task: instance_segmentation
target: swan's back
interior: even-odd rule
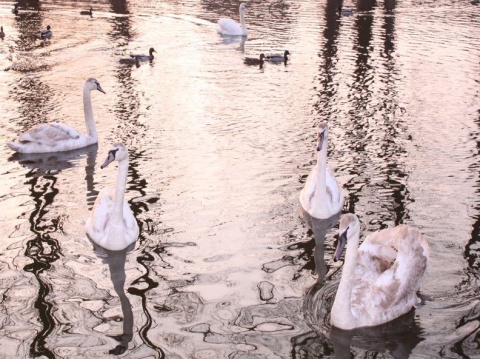
[[[391,320],[411,310],[413,306],[419,303],[417,292],[426,270],[429,256],[429,249],[428,244],[421,234],[415,229],[405,225],[402,225],[385,231],[387,235],[382,235],[382,231],[375,233],[372,237],[368,236],[359,248],[353,283],[351,303],[352,303],[352,312],[362,326],[370,326],[380,324]],[[396,258],[392,253],[392,245],[396,251]],[[391,263],[394,258],[393,266]]]
[[[218,25],[217,32],[224,35],[246,35],[246,31],[244,34],[241,27],[236,21],[226,18],[220,18],[217,23]]]

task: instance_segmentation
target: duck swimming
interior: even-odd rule
[[[282,62],[286,64],[288,60],[288,55],[289,57],[290,53],[287,49],[283,54],[274,54],[265,56],[265,61],[277,63],[281,63]]]
[[[53,36],[50,25],[47,25],[46,30],[42,31],[40,35],[40,38],[44,40],[49,39]]]
[[[430,252],[428,244],[419,231],[406,225],[385,229],[368,235],[359,247],[360,229],[360,223],[357,216],[353,214],[346,214],[341,217],[339,228],[339,238],[337,248],[334,255],[334,261],[339,260],[345,246],[347,247],[342,271],[342,275],[331,311],[331,325],[341,329],[348,330],[356,328],[374,326],[386,323],[408,312],[422,301],[416,296],[420,286],[420,282],[426,271]]]
[[[156,52],[153,47],[149,49],[149,55],[139,54],[134,54],[130,55],[130,58],[134,59],[137,62],[153,61],[154,57],[153,53]]]
[[[259,58],[246,57],[244,60],[244,64],[249,65],[263,65],[265,56],[263,53],[259,55]]]
[[[89,10],[84,10],[80,11],[80,14],[83,15],[88,15],[92,16],[93,14],[93,9],[91,6]]]

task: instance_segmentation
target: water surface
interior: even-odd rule
[[[1,247],[0,266],[0,348],[4,358],[65,358],[110,357],[109,352],[130,358],[270,358],[371,357],[379,353],[396,358],[418,357],[473,358],[478,355],[479,317],[479,160],[480,94],[479,7],[467,1],[345,1],[342,6],[356,10],[353,16],[337,16],[338,0],[249,2],[247,15],[248,39],[223,38],[214,31],[217,18],[228,16],[238,19],[238,3],[205,1],[100,1],[93,3],[93,16],[81,16],[78,11],[89,8],[88,2],[19,1],[19,15],[12,15],[13,2],[0,1],[0,20],[7,37],[0,43],[0,94],[3,119],[0,132],[5,143],[35,124],[60,120],[84,132],[81,90],[86,77],[95,77],[108,94],[91,94],[100,144],[70,153],[16,157],[5,145],[0,157]],[[329,162],[347,198],[344,211],[358,214],[364,233],[403,223],[418,227],[431,246],[431,264],[420,291],[425,305],[381,330],[349,333],[333,330],[328,326],[328,313],[343,264],[332,260],[337,227],[333,222],[316,222],[302,216],[297,197],[315,160],[315,127],[323,120],[329,125]],[[123,142],[130,150],[130,165],[126,196],[140,225],[140,235],[133,251],[111,254],[93,246],[84,235],[84,223],[100,189],[115,184],[116,168],[99,169],[114,142]],[[288,50],[293,54],[287,65],[244,66],[242,58]],[[151,46],[157,50],[155,60],[137,67],[119,64],[119,59],[138,52],[146,53]],[[39,41],[38,33],[51,24],[54,35],[50,42]]]

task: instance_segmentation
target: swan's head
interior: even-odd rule
[[[241,3],[239,7],[240,12],[241,11],[244,11],[245,8],[247,8],[247,4],[243,3]]]
[[[151,57],[154,51],[155,52],[156,52],[153,47],[149,49],[149,53]]]
[[[321,151],[323,148],[327,138],[328,138],[328,127],[326,123],[324,122],[323,122],[319,124],[317,131],[317,151]]]
[[[93,90],[97,90],[105,94],[107,93],[101,88],[101,87],[99,83],[96,79],[92,78],[88,78],[85,83],[84,87],[89,90],[91,91]]]
[[[123,160],[128,159],[128,151],[126,147],[122,144],[121,143],[117,143],[113,145],[112,149],[109,150],[107,157],[103,164],[101,165],[101,169],[102,169],[108,166],[111,162],[115,161],[119,161],[119,162]]]
[[[360,229],[360,224],[358,218],[355,214],[348,213],[342,216],[340,220],[339,229],[339,237],[337,247],[334,254],[334,260],[335,262],[339,260],[346,245],[349,239],[359,233]]]

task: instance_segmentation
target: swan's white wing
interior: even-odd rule
[[[329,196],[329,204],[331,202],[332,210],[337,212],[340,211],[343,205],[344,198],[339,185],[331,169],[327,166],[326,176],[326,180],[327,196]]]
[[[123,221],[125,229],[125,233],[131,238],[132,238],[132,241],[136,240],[139,231],[137,222],[133,213],[130,207],[126,201],[124,201],[123,208]]]
[[[304,186],[300,194],[300,201],[303,208],[308,212],[309,208],[312,206],[312,202],[315,196],[317,180],[318,176],[318,165],[315,165],[312,169],[308,176]]]
[[[40,124],[33,127],[29,130],[19,136],[20,143],[26,143],[33,142],[44,145],[50,145],[52,146],[56,144],[60,141],[65,141],[78,139],[81,135],[78,131],[71,127],[61,123],[50,123],[48,124]]]
[[[218,26],[217,31],[222,34],[229,35],[235,35],[243,33],[241,27],[238,23],[231,19],[225,18],[223,18],[218,20]]]
[[[86,225],[86,231],[89,236],[93,241],[98,242],[105,237],[108,233],[108,229],[112,212],[113,212],[113,206],[114,190],[110,188],[106,188],[101,190],[97,197]]]

